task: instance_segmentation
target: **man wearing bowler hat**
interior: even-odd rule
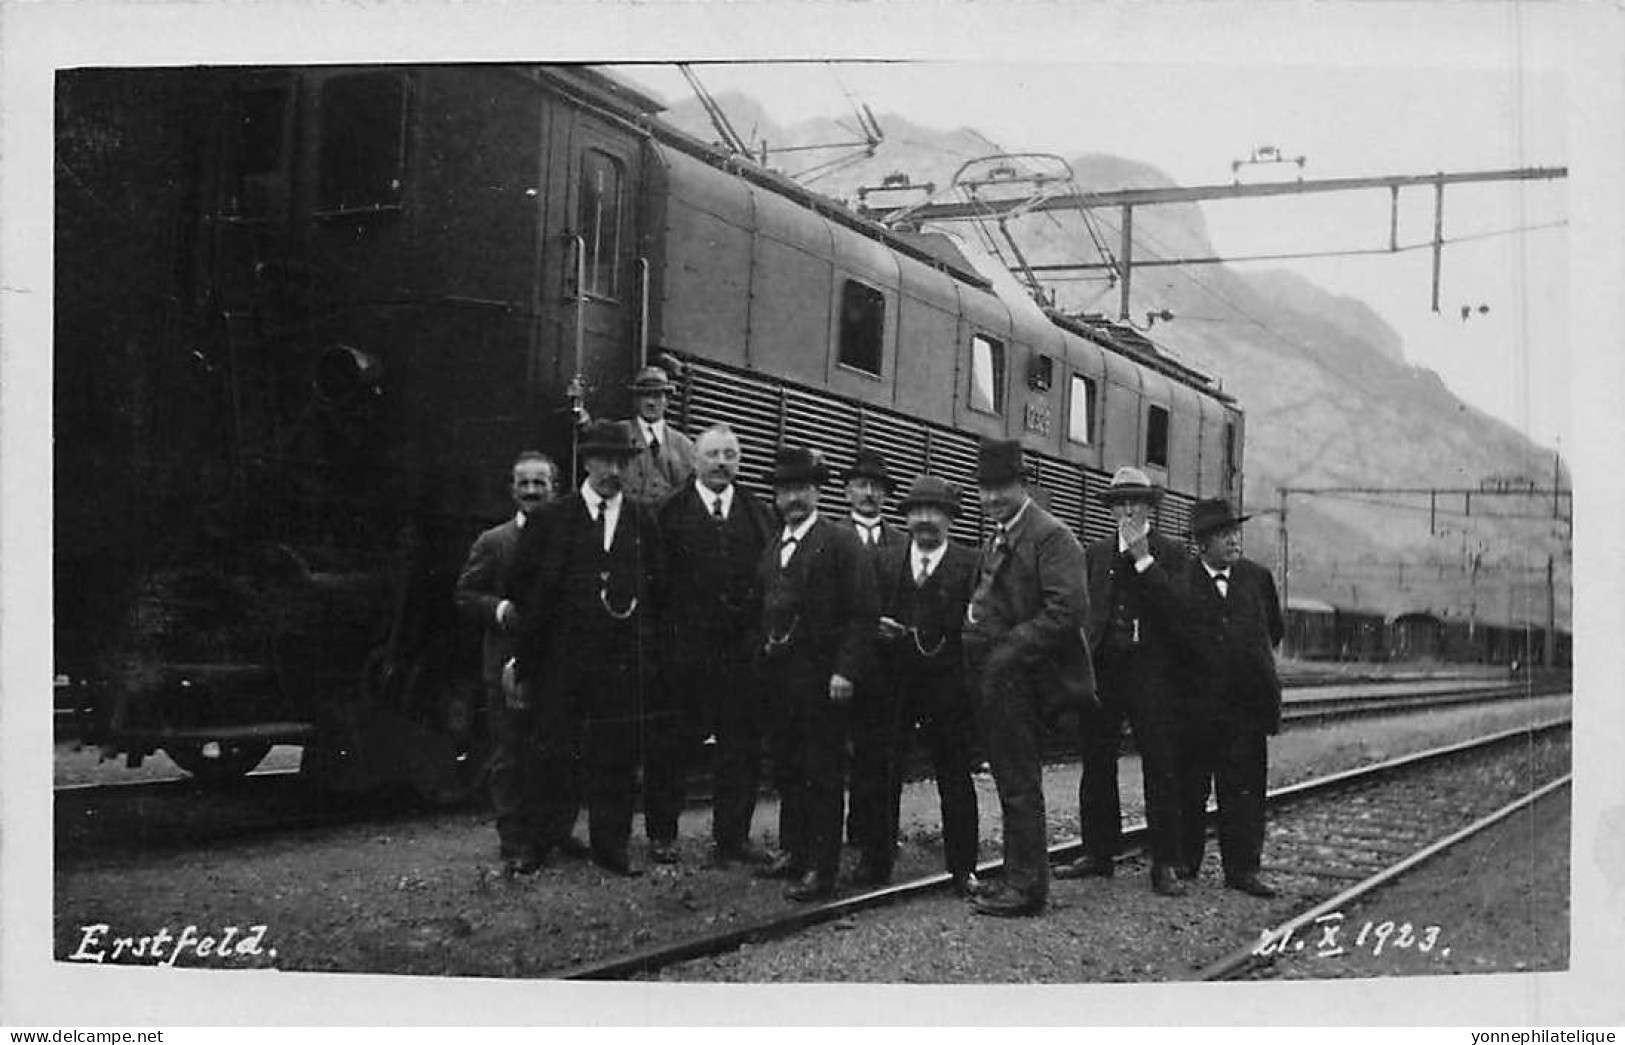
[[[851,795],[846,822],[847,841],[858,846],[866,854],[856,874],[860,884],[878,884],[884,878],[878,867],[889,867],[892,861],[889,854],[877,865],[868,857],[875,856],[885,834],[885,817],[878,812],[886,805],[887,783],[897,739],[896,731],[897,707],[887,686],[861,686],[853,699]],[[877,566],[886,552],[908,544],[908,535],[886,523],[881,513],[885,499],[893,486],[883,456],[875,450],[860,449],[843,477],[844,491],[850,511],[837,522],[857,535],[872,566]]]
[[[807,901],[833,895],[839,863],[848,725],[854,690],[873,673],[878,610],[873,570],[856,536],[817,513],[818,488],[828,476],[823,462],[808,449],[792,447],[778,451],[771,476],[782,524],[757,564],[760,607],[757,645],[763,690],[773,704],[770,749],[775,784],[780,797],[780,856],[759,874],[791,879],[784,895],[793,901]]]
[[[1183,867],[1192,879],[1199,875],[1205,847],[1205,808],[1210,789],[1217,789],[1220,852],[1225,883],[1230,888],[1261,897],[1272,897],[1277,891],[1259,876],[1264,830],[1264,801],[1267,779],[1267,736],[1280,731],[1281,689],[1273,651],[1284,635],[1284,624],[1271,572],[1242,556],[1241,526],[1249,516],[1235,514],[1227,501],[1218,498],[1199,501],[1192,510],[1191,532],[1200,554],[1189,570],[1190,625],[1199,669],[1196,707],[1186,737],[1183,777]]]
[[[634,874],[627,850],[633,814],[637,762],[646,728],[644,697],[657,676],[658,604],[664,581],[659,529],[652,508],[630,500],[622,490],[623,469],[637,451],[625,422],[596,422],[583,429],[577,448],[587,476],[577,491],[555,503],[523,529],[514,571],[520,623],[516,646],[515,677],[530,695],[538,738],[538,789],[551,807],[542,822],[550,825],[569,824],[573,819],[576,788],[570,779],[579,758],[588,810],[591,857],[600,866],[621,876]],[[556,836],[541,839],[542,853],[564,841]]]
[[[1080,717],[1081,773],[1079,805],[1084,856],[1056,870],[1059,878],[1111,877],[1121,840],[1121,817],[1117,765],[1122,722],[1129,720],[1142,767],[1146,821],[1151,834],[1151,885],[1160,896],[1184,895],[1179,747],[1184,718],[1188,712],[1189,656],[1183,601],[1190,556],[1178,544],[1152,531],[1152,515],[1163,494],[1140,469],[1120,467],[1101,497],[1112,513],[1117,532],[1091,543],[1087,551],[1091,614],[1088,634],[1101,699]]]
[[[960,895],[972,895],[978,887],[974,872],[978,848],[977,800],[970,769],[970,743],[975,726],[972,700],[964,681],[961,627],[977,577],[977,553],[948,539],[949,526],[959,510],[960,489],[939,478],[927,475],[917,478],[899,505],[907,520],[911,540],[886,551],[879,561],[881,678],[877,687],[889,691],[895,717],[890,730],[897,738],[891,757],[878,846],[865,852],[860,877],[867,866],[876,885],[890,881],[898,830],[903,766],[916,735],[923,741],[931,762],[939,796],[946,867]]]
[[[1018,441],[984,442],[980,449],[977,478],[982,509],[996,529],[979,557],[977,585],[967,606],[963,634],[967,666],[978,690],[981,724],[1002,809],[1005,872],[999,888],[974,900],[977,913],[1005,917],[1038,914],[1047,902],[1050,878],[1041,763],[1043,729],[1057,699],[1085,703],[1093,698],[1093,681],[1082,640],[1082,629],[1090,611],[1083,550],[1070,530],[1037,504],[1027,492]]]
[[[623,484],[626,496],[637,502],[657,504],[687,484],[695,473],[696,453],[694,444],[688,437],[668,424],[665,417],[674,388],[665,369],[654,364],[640,369],[629,387],[633,397],[636,416],[632,419],[633,451],[624,469]]]

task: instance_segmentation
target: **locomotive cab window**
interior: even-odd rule
[[[838,360],[840,364],[878,377],[882,371],[885,311],[885,298],[878,290],[853,280],[848,280],[843,284],[838,338]]]
[[[1169,428],[1169,413],[1166,408],[1153,405],[1148,408],[1146,431],[1146,464],[1167,468],[1168,460]]]
[[[1071,380],[1069,410],[1069,437],[1071,441],[1087,445],[1093,441],[1094,421],[1096,413],[1096,384],[1091,378],[1074,374]]]
[[[620,160],[601,152],[591,149],[583,154],[578,204],[578,224],[586,253],[586,292],[598,297],[613,299],[619,296],[619,263],[621,240],[621,218],[624,175]]]
[[[322,88],[318,191],[318,214],[330,215],[398,208],[401,203],[405,161],[407,80],[398,72],[377,72],[337,77],[326,82]]]
[[[997,340],[981,335],[973,335],[971,342],[971,368],[970,407],[980,412],[995,414],[1002,414],[1004,407],[1005,359],[1005,346]]]

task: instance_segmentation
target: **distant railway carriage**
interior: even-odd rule
[[[505,472],[516,450],[539,446],[570,468],[580,418],[627,415],[627,379],[644,360],[666,362],[680,377],[674,421],[689,431],[726,420],[743,435],[745,481],[762,487],[773,448],[790,442],[819,448],[839,470],[861,445],[881,450],[900,480],[926,470],[971,485],[979,437],[1019,438],[1043,497],[1084,538],[1110,532],[1095,496],[1116,466],[1135,463],[1168,487],[1162,528],[1183,533],[1195,498],[1242,495],[1243,416],[1231,399],[1124,327],[1047,312],[945,236],[892,233],[801,187],[660,124],[655,103],[588,68],[524,66],[64,71],[57,94],[56,665],[92,694],[101,738],[137,758],[161,747],[203,775],[230,776],[252,767],[274,741],[306,744],[306,766],[333,780],[409,777],[430,794],[459,794],[478,776],[483,734],[474,640],[454,619],[450,587],[472,536],[508,511]],[[954,533],[975,541],[982,523],[972,495]]]

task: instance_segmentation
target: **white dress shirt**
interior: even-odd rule
[[[779,561],[781,569],[785,567],[799,548],[801,542],[817,519],[817,514],[815,510],[796,527],[787,527],[782,531],[780,541]]]
[[[866,546],[874,546],[879,544],[884,521],[880,516],[876,516],[871,519],[859,516],[854,513],[850,516],[861,542]]]
[[[587,505],[591,518],[597,523],[601,514],[607,516],[607,524],[603,528],[603,549],[606,553],[610,550],[624,498],[619,492],[613,498],[604,499],[585,481],[580,490]]]
[[[912,575],[917,585],[922,584],[934,572],[946,554],[947,544],[945,542],[929,552],[923,549],[916,543],[911,543],[910,558]]]
[[[731,512],[731,503],[733,499],[735,486],[731,484],[720,493],[714,492],[702,482],[696,479],[695,486],[701,499],[707,514],[714,516],[716,512],[715,504],[720,500],[722,518],[727,519]]]

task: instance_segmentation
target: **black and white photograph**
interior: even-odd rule
[[[4,793],[0,1017],[8,1025],[1010,1024],[1608,1026],[1625,1022],[1608,970],[1625,938],[1625,715],[1619,706],[1620,326],[1621,14],[1584,4],[1377,5],[925,3],[313,4],[289,3],[9,6],[4,23],[3,485]]]

